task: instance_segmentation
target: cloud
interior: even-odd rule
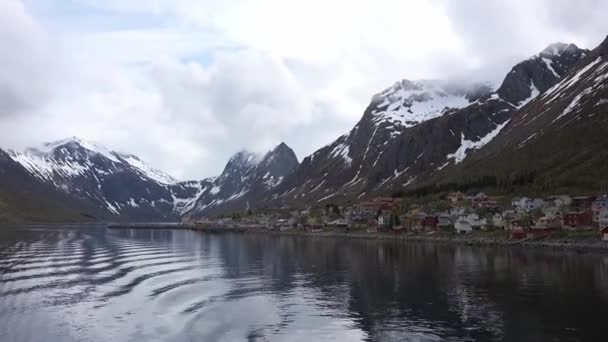
[[[5,0],[0,3],[0,66],[0,116],[14,116],[26,111],[33,110],[44,102],[50,94],[51,89],[49,85],[52,74],[52,57],[45,33],[35,20],[27,14],[22,3],[17,0]]]
[[[13,115],[0,117],[2,146],[21,147],[40,141],[75,135],[101,142],[121,151],[136,153],[153,165],[180,178],[200,178],[217,174],[231,154],[243,148],[262,151],[285,140],[302,158],[349,130],[360,118],[372,95],[402,78],[473,78],[498,82],[514,63],[535,53],[555,40],[572,41],[589,48],[598,43],[608,31],[601,14],[607,11],[605,2],[588,0],[573,5],[565,0],[492,2],[476,0],[433,0],[422,2],[379,0],[374,2],[354,0],[292,2],[283,0],[229,1],[195,0],[43,0],[22,2],[11,0],[0,3],[0,41],[17,43],[0,47],[0,62],[9,66],[0,72],[0,104]]]

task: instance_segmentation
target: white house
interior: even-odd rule
[[[544,200],[540,198],[536,198],[532,199],[527,197],[520,198],[513,198],[512,203],[513,208],[518,212],[527,212],[543,208],[546,204]]]
[[[600,228],[603,228],[608,227],[608,209],[604,209],[599,212],[597,222]]]
[[[505,229],[506,224],[505,221],[505,220],[502,214],[497,213],[493,215],[492,220],[492,225],[498,228]]]
[[[593,222],[598,223],[599,223],[599,219],[601,214],[604,210],[608,210],[608,197],[606,196],[602,196],[594,201],[592,204],[593,218]]]
[[[469,233],[473,231],[473,227],[472,226],[467,220],[463,219],[458,219],[455,223],[454,225],[455,229],[458,234],[464,234]]]
[[[461,216],[457,219],[455,224],[455,228],[458,233],[462,233],[467,232],[474,230],[479,230],[487,225],[487,219],[481,219],[476,213],[472,213],[465,216]]]

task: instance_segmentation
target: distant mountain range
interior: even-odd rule
[[[517,189],[566,189],[591,190],[608,183],[608,123],[608,39],[591,52],[571,44],[554,43],[538,54],[516,65],[508,72],[499,88],[494,90],[484,84],[443,81],[419,81],[403,80],[373,96],[361,119],[351,131],[299,162],[291,148],[282,143],[264,155],[243,151],[232,156],[220,176],[197,181],[179,182],[160,171],[153,169],[136,156],[112,151],[102,146],[75,137],[18,152],[0,150],[0,220],[174,220],[184,217],[195,218],[251,208],[290,205],[296,206],[351,202],[375,195],[420,193],[492,187],[500,191],[513,191]]]

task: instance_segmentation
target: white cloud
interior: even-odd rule
[[[27,14],[22,3],[17,0],[0,1],[0,116],[16,115],[18,113],[34,109],[46,100],[51,91],[49,85],[52,75],[52,56],[46,40],[46,35],[39,25]]]

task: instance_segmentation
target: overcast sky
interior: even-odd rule
[[[0,0],[0,147],[19,148],[71,136],[97,141],[114,149],[138,155],[148,163],[180,179],[197,179],[218,174],[231,154],[243,148],[261,153],[284,141],[293,148],[300,159],[348,131],[359,120],[372,95],[402,79],[472,78],[498,83],[511,66],[555,41],[573,42],[582,47],[593,48],[608,34],[608,0],[523,0],[507,1],[463,0],[395,1],[315,0]]]

